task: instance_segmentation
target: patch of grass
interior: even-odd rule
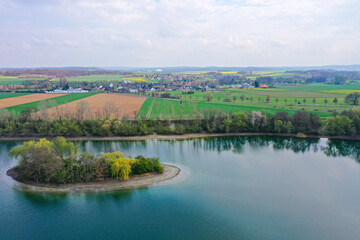
[[[4,99],[9,98],[22,96],[31,94],[29,93],[14,93],[0,92],[0,99]]]
[[[26,81],[32,81],[36,80],[41,81],[46,79],[44,78],[23,78],[5,77],[1,77],[0,80],[0,85],[21,85]]]
[[[141,107],[137,115],[140,116],[147,118],[151,115],[152,107],[152,105],[155,100],[154,98],[147,98]]]
[[[337,90],[320,91],[326,93],[331,93],[344,94],[348,95],[349,94],[356,92],[360,93],[360,90],[356,90],[344,89],[339,89]]]
[[[68,82],[107,82],[111,81],[118,82],[123,81],[123,75],[101,74],[103,75],[93,75],[85,76],[69,77],[67,78]]]
[[[150,119],[177,119],[184,118],[182,119],[202,118],[205,109],[214,109],[217,111],[221,111],[225,113],[234,112],[232,113],[245,111],[250,112],[255,111],[259,111],[270,114],[274,114],[278,111],[286,111],[289,115],[293,115],[297,110],[304,110],[310,112],[316,112],[321,117],[330,117],[332,113],[335,109],[338,113],[344,110],[350,110],[353,106],[330,106],[324,105],[302,104],[289,104],[263,103],[244,103],[234,102],[230,103],[220,102],[190,101],[182,100],[182,108],[180,108],[181,105],[180,100],[148,98],[139,111],[138,115]]]
[[[68,103],[85,98],[98,94],[96,93],[73,93],[75,94],[70,94],[57,97],[49,99],[43,100],[42,101],[46,102],[48,107],[52,107],[54,106],[50,106],[49,102],[52,101],[55,103],[55,107],[56,106]],[[41,101],[34,101],[36,102],[32,102],[18,105],[5,108],[9,111],[15,111],[15,113],[19,113],[28,107],[35,107],[37,110]]]

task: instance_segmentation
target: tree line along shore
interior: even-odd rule
[[[121,137],[134,136],[145,136],[155,134],[161,135],[206,134],[223,134],[246,133],[261,133],[285,135],[292,135],[333,136],[343,136],[357,138],[360,133],[360,107],[354,107],[350,110],[345,110],[340,113],[334,112],[333,116],[325,119],[320,117],[317,113],[308,112],[300,109],[291,116],[286,111],[280,111],[273,114],[266,114],[256,111],[250,112],[226,113],[212,109],[204,109],[204,118],[198,119],[158,120],[145,119],[139,118],[135,120],[131,120],[125,117],[118,119],[111,118],[93,119],[71,119],[63,118],[52,120],[53,119],[33,118],[31,111],[24,110],[20,115],[14,116],[10,114],[4,114],[0,113],[0,138],[32,137],[36,138],[62,136],[66,137],[91,138]]]

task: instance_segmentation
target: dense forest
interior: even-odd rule
[[[280,111],[273,115],[256,112],[225,113],[211,109],[204,109],[204,119],[184,120],[147,120],[143,119],[129,120],[127,118],[117,119],[85,119],[81,120],[61,118],[56,120],[36,118],[31,118],[31,113],[25,109],[20,115],[15,116],[5,111],[0,112],[0,136],[11,137],[31,136],[38,137],[66,136],[68,137],[97,136],[101,137],[110,136],[130,136],[155,134],[175,134],[198,133],[234,133],[251,132],[289,134],[304,134],[319,135],[342,136],[358,136],[360,133],[360,108],[355,106],[352,110],[344,111],[340,113],[334,112],[333,117],[322,119],[315,113],[311,113],[301,110],[297,111],[292,117],[286,112]]]

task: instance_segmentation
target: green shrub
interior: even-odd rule
[[[226,97],[224,100],[224,102],[231,102],[231,98],[230,97]]]
[[[132,167],[132,174],[142,174],[152,172],[157,172],[161,173],[163,172],[163,168],[159,161],[159,158],[147,158],[141,155],[140,155],[135,158],[137,160],[139,160],[133,164]]]
[[[296,138],[304,138],[302,139],[306,138],[306,135],[302,133],[298,133],[296,136],[298,137]]]

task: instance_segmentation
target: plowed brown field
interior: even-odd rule
[[[0,99],[0,108],[4,108],[31,102],[39,101],[56,97],[61,96],[66,94],[47,94],[43,93],[45,94],[32,94],[23,96],[8,98],[4,99]]]
[[[72,102],[62,105],[54,107],[48,110],[48,113],[51,118],[57,119],[61,117],[70,118],[82,119],[87,118],[119,118],[125,116],[130,118],[134,118],[146,99],[145,97],[141,97],[125,95],[117,94],[98,94],[93,96]]]

